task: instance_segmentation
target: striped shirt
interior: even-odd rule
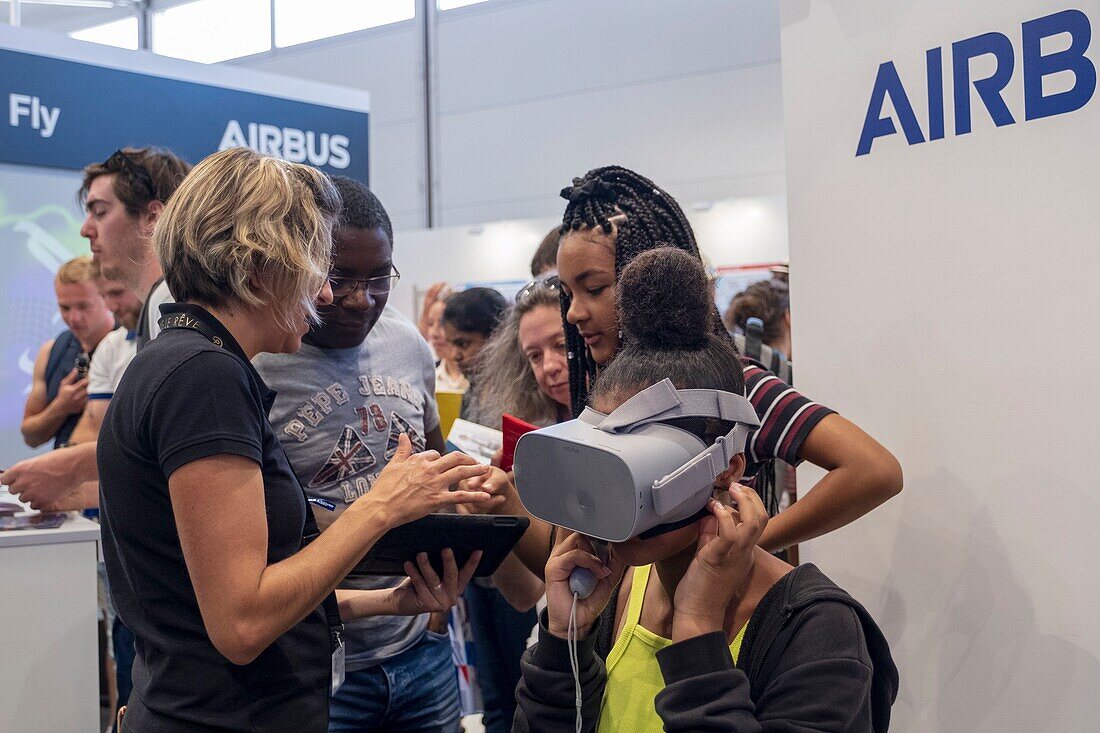
[[[776,458],[796,467],[801,461],[799,454],[804,440],[821,420],[836,411],[811,401],[753,360],[742,356],[746,395],[752,404],[761,422],[761,427],[750,436],[746,449],[746,477],[754,476],[765,463]]]

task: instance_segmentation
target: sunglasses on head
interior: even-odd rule
[[[534,295],[542,292],[560,294],[561,285],[559,277],[555,274],[546,278],[533,280],[522,287],[517,293],[515,297],[515,303],[519,305],[523,305]]]
[[[143,187],[147,196],[151,200],[157,199],[156,188],[149,171],[142,165],[136,162],[123,149],[118,149],[104,162],[103,166],[108,172],[125,173],[131,181],[135,181]]]

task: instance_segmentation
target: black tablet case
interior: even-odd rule
[[[406,576],[403,565],[407,560],[415,565],[418,552],[426,552],[436,573],[442,573],[441,550],[451,548],[455,555],[456,563],[460,569],[475,550],[483,550],[483,556],[474,575],[482,578],[493,573],[523,535],[530,523],[529,518],[520,516],[432,514],[421,519],[392,529],[383,536],[349,574],[349,578],[365,576]]]

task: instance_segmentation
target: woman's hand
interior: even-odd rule
[[[485,474],[463,481],[458,488],[468,491],[480,491],[491,495],[488,500],[468,505],[460,505],[456,508],[460,513],[469,514],[475,513],[505,515],[525,515],[524,510],[516,489],[508,474],[498,467],[490,466]]]
[[[587,599],[577,599],[576,622],[578,639],[589,635],[593,625],[608,604],[611,595],[622,577],[625,566],[612,555],[606,565],[594,554],[590,540],[577,533],[572,533],[554,548],[545,569],[545,579],[549,629],[552,634],[563,639],[567,638],[569,622],[574,599],[573,593],[569,586],[569,579],[573,570],[578,567],[588,568],[598,579],[597,586]]]
[[[673,601],[673,640],[678,641],[725,628],[725,618],[728,607],[736,593],[740,592],[752,569],[755,549],[768,520],[767,512],[755,490],[736,484],[729,490],[737,506],[736,510],[712,499],[707,507],[711,515],[700,520],[700,530],[696,554],[676,589]]]
[[[474,551],[461,570],[457,568],[453,551],[448,548],[442,551],[444,576],[441,582],[424,552],[417,555],[417,567],[407,562],[404,567],[409,576],[403,583],[392,589],[355,590],[337,589],[337,595],[341,617],[346,621],[367,617],[387,615],[394,616],[410,616],[433,612],[445,612],[455,604],[475,572],[482,555],[481,551]]]
[[[491,498],[487,492],[480,490],[468,490],[450,491],[450,486],[464,480],[484,475],[489,469],[463,453],[453,452],[442,456],[434,450],[413,454],[411,443],[407,435],[403,434],[399,437],[397,452],[379,475],[371,490],[349,507],[348,512],[359,508],[373,507],[380,510],[388,527],[398,526],[423,517],[446,506],[470,502],[484,502]]]
[[[429,561],[426,553],[418,553],[416,566],[409,562],[404,563],[405,570],[409,577],[400,585],[392,590],[393,615],[418,615],[423,613],[448,611],[456,603],[474,574],[482,556],[481,550],[473,552],[460,571],[457,567],[453,551],[449,548],[442,550],[443,576],[441,580]]]

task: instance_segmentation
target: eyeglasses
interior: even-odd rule
[[[515,297],[515,303],[518,305],[523,305],[537,293],[552,293],[556,294],[560,293],[561,287],[561,283],[558,275],[553,275],[544,279],[537,279],[530,282],[518,291]]]
[[[343,298],[362,288],[370,295],[381,295],[389,293],[396,285],[400,278],[400,274],[396,267],[393,267],[393,274],[362,279],[330,276],[329,281],[335,299]]]
[[[103,166],[108,172],[125,172],[131,179],[135,180],[143,186],[150,200],[157,200],[156,188],[149,171],[142,165],[136,162],[126,153],[119,148],[106,160]]]

